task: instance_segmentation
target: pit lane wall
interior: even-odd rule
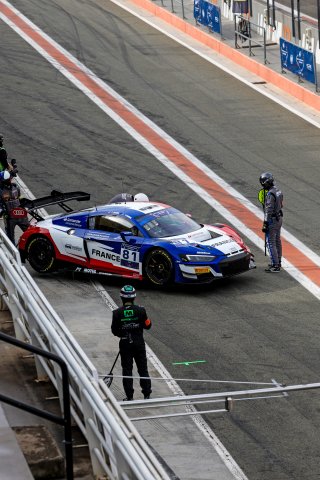
[[[12,317],[16,338],[53,353],[64,359],[68,366],[72,417],[88,441],[93,470],[97,478],[107,478],[111,480],[169,480],[168,476],[159,462],[119,405],[114,397],[103,381],[98,379],[98,372],[35,283],[26,268],[21,264],[19,252],[11,243],[4,232],[0,228],[0,310],[9,309]],[[61,408],[63,404],[61,371],[55,363],[35,355],[37,374],[39,379],[49,379],[57,390]]]
[[[301,37],[299,41],[298,35],[299,29],[297,18],[297,11],[295,11],[295,32],[293,32],[292,25],[292,18],[290,9],[276,3],[275,12],[275,21],[274,25],[268,25],[273,21],[270,1],[269,22],[268,19],[267,4],[252,0],[252,15],[250,19],[253,23],[266,28],[266,34],[267,42],[272,43],[280,43],[280,37],[295,44],[304,49],[314,53],[316,57],[316,62],[320,64],[320,55],[317,24],[316,20],[302,14],[300,25]],[[220,7],[223,17],[230,20],[234,19],[233,8],[233,2],[221,0],[211,1]]]
[[[272,25],[273,21],[273,15],[271,2],[269,2],[269,18],[268,20],[267,0],[263,1],[251,0],[252,8],[252,15],[250,15],[250,21],[260,27],[266,28],[266,38],[269,43],[279,43],[281,37],[290,42],[294,43],[302,48],[315,53],[317,63],[320,63],[320,55],[318,35],[317,20],[301,13],[300,16],[300,27],[301,39],[298,38],[299,27],[298,24],[298,12],[294,10],[295,21],[294,26],[296,31],[293,31],[291,8],[281,5],[281,3],[275,3],[274,25]],[[185,15],[185,19],[189,22],[193,20],[193,14],[194,0],[130,0],[134,3],[148,9],[152,9],[147,3],[160,6],[172,11],[172,7],[177,16],[182,17]],[[222,35],[224,20],[234,21],[234,4],[233,0],[204,0],[208,3],[211,3],[219,7],[222,15]],[[243,2],[237,1],[238,6]],[[303,10],[303,3],[301,6]]]
[[[232,11],[232,0],[230,6],[222,0],[216,0],[217,5],[221,5],[222,13],[222,36],[210,33],[206,27],[196,26],[193,16],[193,0],[184,0],[184,7],[185,17],[182,19],[181,0],[172,0],[176,13],[171,13],[171,0],[127,0],[126,5],[131,4],[148,12],[162,20],[183,33],[196,40],[252,73],[260,77],[268,83],[272,84],[309,106],[320,111],[320,95],[295,81],[291,80],[281,73],[280,60],[280,47],[276,68],[271,68],[242,52],[234,47],[234,28],[228,29],[229,34],[227,38],[224,20],[230,24],[230,20],[234,15]],[[267,27],[267,42],[278,41],[281,36],[287,40],[292,40],[291,26],[291,16],[284,11],[276,9],[276,30],[271,27]],[[265,13],[265,5],[253,0],[253,14],[251,21],[258,24],[264,23]],[[301,47],[306,46],[305,29],[311,26],[304,19],[301,25]],[[313,25],[314,39],[313,45],[316,50],[316,62],[320,63],[319,48],[317,37],[317,31]],[[109,0],[122,7],[122,0]],[[176,5],[180,5],[179,10]]]

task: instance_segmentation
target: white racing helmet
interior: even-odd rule
[[[10,174],[8,170],[3,170],[5,171],[0,172],[0,180],[5,181],[9,180],[10,178]]]
[[[136,193],[138,194],[134,195],[134,201],[137,202],[149,202],[149,199],[147,195],[143,193]]]

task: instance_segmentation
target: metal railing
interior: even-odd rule
[[[170,1],[171,11],[173,13],[177,13],[175,9],[175,4],[177,4],[180,6],[182,18],[185,19],[186,19],[185,12],[185,5],[184,0],[168,0],[168,4]],[[161,2],[161,6],[166,7],[164,0],[160,0]],[[154,1],[156,0],[151,0]]]
[[[130,411],[148,408],[148,411],[159,408],[164,409],[178,406],[189,407],[189,411],[184,411],[176,413],[168,413],[134,417],[130,419],[133,421],[139,421],[163,418],[204,414],[212,413],[229,412],[234,410],[236,401],[247,401],[276,398],[285,398],[289,392],[294,392],[320,389],[320,383],[314,383],[284,386],[274,383],[274,387],[240,390],[219,392],[204,394],[182,395],[178,397],[165,397],[158,399],[128,401],[120,403],[126,411]],[[194,410],[193,405],[209,404],[217,404],[222,403],[221,408],[215,408],[207,410]]]
[[[63,403],[62,418],[52,413],[27,404],[11,397],[6,396],[0,393],[0,401],[55,423],[64,427],[65,462],[66,476],[67,480],[73,480],[73,457],[72,440],[71,417],[70,406],[69,383],[68,367],[64,360],[56,355],[20,341],[10,336],[0,332],[0,340],[30,352],[41,357],[41,356],[59,364],[61,369],[62,379]]]
[[[1,309],[8,308],[11,312],[16,338],[64,359],[68,367],[69,373],[70,408],[72,416],[88,442],[93,471],[96,476],[107,475],[110,480],[139,480],[154,479],[169,480],[167,473],[127,416],[103,381],[99,379],[96,369],[39,289],[26,269],[21,263],[19,253],[0,228],[0,287]],[[62,412],[64,405],[62,372],[50,359],[34,355],[38,379],[49,378],[57,390]]]
[[[266,28],[252,22],[246,18],[239,15],[234,17],[235,49],[244,48],[249,48],[249,55],[254,56],[252,49],[254,47],[263,47],[263,54],[264,64],[268,64],[267,57],[267,53],[266,48],[267,44],[266,39]],[[258,31],[262,32],[262,43],[256,39],[252,38],[252,26]],[[248,41],[248,46],[240,46],[238,42],[238,36],[244,41]]]

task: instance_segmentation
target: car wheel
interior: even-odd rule
[[[173,279],[173,265],[172,260],[169,254],[165,251],[161,249],[154,249],[147,254],[144,264],[144,272],[147,279],[152,283],[158,285],[163,286],[167,285],[171,283]]]
[[[56,261],[55,259],[54,248],[51,242],[47,238],[43,237],[35,237],[29,242],[27,249],[27,253],[29,262],[33,269],[40,273],[45,273],[50,272],[54,270]]]

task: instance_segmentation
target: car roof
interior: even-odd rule
[[[104,215],[125,215],[131,218],[134,218],[143,215],[143,214],[148,215],[148,214],[163,210],[169,207],[168,205],[156,202],[124,202],[122,203],[118,203],[103,205],[98,207],[90,213],[95,215],[98,213]]]

